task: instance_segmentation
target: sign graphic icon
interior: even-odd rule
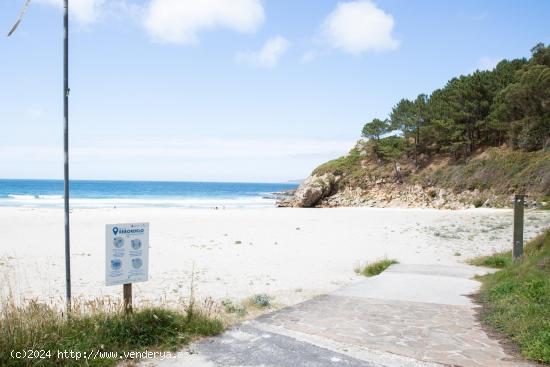
[[[115,248],[120,248],[124,246],[124,239],[121,237],[115,237],[113,241],[113,244]]]
[[[142,267],[143,263],[143,261],[139,258],[133,258],[132,260],[132,264],[133,268],[138,269]]]
[[[118,271],[121,268],[122,264],[120,259],[113,259],[115,260],[111,260],[111,266],[112,270]]]
[[[141,240],[137,239],[135,239],[131,241],[131,245],[133,250],[139,250],[141,248],[142,244],[141,245]]]
[[[118,232],[118,227],[113,227],[112,232],[113,230],[114,235],[116,236]]]

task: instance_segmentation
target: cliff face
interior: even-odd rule
[[[421,156],[416,162],[405,159],[395,162],[381,162],[370,158],[365,149],[365,144],[360,142],[348,155],[326,163],[316,168],[311,175],[300,186],[292,197],[279,201],[279,206],[308,207],[364,206],[377,207],[409,207],[459,209],[475,207],[511,207],[513,194],[524,193],[528,195],[527,204],[535,207],[548,205],[550,193],[550,151],[524,152],[503,148],[490,148],[462,162],[455,162],[444,156],[432,158]]]

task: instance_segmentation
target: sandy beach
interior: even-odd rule
[[[120,208],[116,209],[73,209],[71,217],[73,295],[88,299],[107,295],[120,297],[121,286],[104,286],[105,223],[150,222],[150,281],[133,285],[137,301],[174,303],[188,296],[194,267],[196,295],[200,298],[211,297],[217,300],[228,298],[240,300],[257,293],[268,293],[279,306],[293,304],[316,295],[329,292],[360,279],[353,270],[356,264],[388,257],[405,264],[456,264],[472,257],[506,249],[511,246],[512,210],[482,209],[455,211],[415,209],[338,208],[334,209],[282,209],[278,208],[217,210],[169,208]],[[52,208],[18,208],[2,207],[0,211],[0,273],[3,292],[11,292],[19,297],[58,301],[64,296],[63,223],[62,209]],[[525,216],[525,238],[531,238],[550,225],[550,212],[527,210]]]

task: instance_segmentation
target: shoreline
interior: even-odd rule
[[[218,208],[229,207],[262,207],[275,206],[277,195],[287,189],[296,187],[296,184],[282,183],[227,182],[155,181],[147,181],[71,180],[71,202],[72,208],[100,207],[104,208],[123,207],[135,208],[144,207]],[[63,193],[63,181],[57,180],[6,180],[0,179],[0,207],[12,206],[62,208],[64,204]]]

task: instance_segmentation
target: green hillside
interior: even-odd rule
[[[364,125],[362,135],[366,140],[358,142],[348,155],[325,163],[315,169],[312,174],[313,178],[330,174],[330,189],[325,189],[326,196],[318,200],[316,204],[339,205],[340,201],[327,204],[326,198],[356,188],[354,202],[361,202],[361,196],[367,198],[370,190],[384,188],[391,192],[390,198],[402,195],[405,187],[408,196],[413,191],[424,195],[442,195],[440,189],[445,189],[445,196],[474,191],[473,195],[463,195],[456,200],[477,206],[488,203],[492,206],[508,206],[510,195],[521,192],[529,195],[531,200],[545,202],[550,193],[550,46],[539,44],[532,49],[532,56],[528,59],[502,60],[493,70],[481,71],[451,79],[446,85],[428,95],[422,94],[413,100],[401,99],[385,119],[376,118]],[[319,180],[308,180],[315,183],[319,187]]]

